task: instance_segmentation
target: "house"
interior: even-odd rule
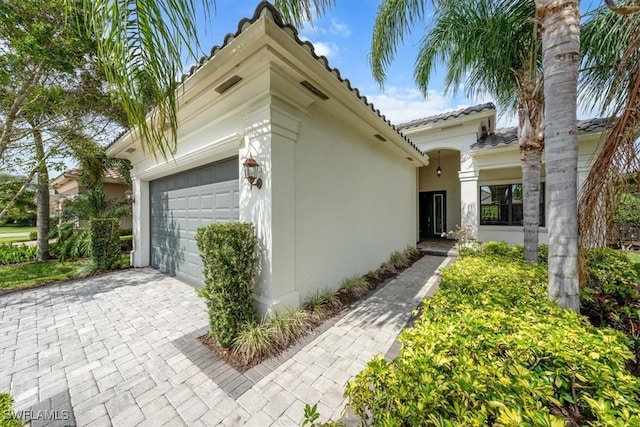
[[[82,193],[85,189],[82,183],[82,169],[73,168],[66,170],[50,182],[50,207],[52,216],[56,216],[60,214],[68,201],[73,199],[78,195]],[[129,187],[124,180],[116,168],[107,168],[103,174],[103,182],[105,194],[107,200],[120,198],[124,200]],[[131,218],[128,217],[121,220],[121,228],[132,228]]]
[[[275,8],[265,1],[258,6],[252,18],[241,20],[236,31],[184,76],[178,94],[178,118],[180,125],[177,148],[167,162],[146,153],[134,133],[125,133],[109,147],[106,154],[131,160],[134,198],[134,267],[152,266],[196,286],[202,285],[201,261],[195,239],[197,228],[216,221],[242,221],[254,223],[261,243],[261,269],[254,291],[260,313],[286,307],[297,307],[315,293],[327,288],[337,288],[343,279],[377,268],[391,253],[463,223],[479,224],[479,200],[494,200],[479,186],[517,180],[518,150],[512,143],[496,142],[501,134],[493,133],[496,109],[490,104],[394,126],[335,69],[329,67],[326,58],[317,56],[311,43],[301,41],[295,28],[283,22]],[[248,161],[258,165],[258,175],[246,180],[243,167]],[[503,234],[517,239],[516,225],[506,225]],[[480,229],[482,236],[491,236],[491,230]],[[443,171],[440,177],[435,174],[438,167]]]
[[[479,241],[501,240],[511,243],[523,243],[522,171],[516,128],[496,129],[496,108],[491,102],[400,124],[398,128],[432,159],[431,164],[418,170],[419,212],[419,238],[437,237],[444,231],[452,230],[461,225],[471,224]],[[579,157],[578,162],[578,187],[580,188],[587,177],[600,136],[608,119],[591,119],[578,122]],[[544,190],[545,172],[543,154],[539,239],[540,243],[547,243],[546,215],[547,207]]]

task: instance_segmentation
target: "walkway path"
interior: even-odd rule
[[[345,404],[343,392],[346,381],[359,372],[375,354],[393,352],[396,337],[411,316],[411,312],[437,285],[436,268],[452,258],[425,256],[406,271],[351,309],[343,316],[331,321],[304,342],[280,356],[241,374],[213,356],[197,339],[207,331],[205,304],[188,285],[149,269],[134,269],[99,277],[0,296],[0,391],[9,391],[17,401],[14,409],[61,419],[58,423],[35,419],[31,425],[150,426],[200,425],[299,426],[303,418],[305,403],[318,403],[321,419],[340,418]],[[58,412],[41,412],[37,410],[53,410]]]

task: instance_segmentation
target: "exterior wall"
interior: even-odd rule
[[[460,183],[458,175],[460,168],[460,155],[458,151],[445,150],[441,152],[441,162],[442,174],[439,178],[437,175],[438,159],[437,151],[427,153],[430,157],[430,165],[419,168],[419,192],[434,191],[446,191],[446,231],[454,230],[457,225],[461,225],[461,202]]]
[[[360,133],[350,124],[313,105],[300,127],[301,131],[295,147],[295,267],[296,285],[303,301],[324,288],[336,289],[345,278],[377,268],[392,252],[415,244],[416,210],[416,164],[391,153],[386,144]]]

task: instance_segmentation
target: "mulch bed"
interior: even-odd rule
[[[235,353],[233,349],[220,347],[212,336],[208,333],[200,337],[199,340],[221,359],[242,374],[251,368],[270,358],[278,356],[304,338],[314,333],[315,330],[329,319],[344,313],[355,303],[360,300],[366,298],[381,285],[386,283],[424,256],[421,252],[410,258],[409,265],[402,269],[386,270],[372,272],[363,276],[369,284],[369,292],[360,298],[356,298],[351,294],[336,292],[342,306],[335,308],[328,308],[319,313],[314,313],[310,315],[311,326],[305,333],[299,336],[292,342],[288,346],[280,348],[273,348],[270,354],[261,356],[248,361],[239,355]]]

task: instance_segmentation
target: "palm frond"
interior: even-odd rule
[[[297,27],[301,27],[306,23],[312,22],[316,18],[325,14],[327,10],[335,4],[335,0],[275,0],[274,6],[280,11],[286,21],[291,23]]]
[[[145,150],[155,155],[159,154],[166,159],[175,148],[178,128],[176,95],[177,79],[185,54],[195,59],[198,48],[196,28],[196,0],[82,0],[83,19],[79,21],[89,33],[96,36],[98,55],[113,93],[122,104],[132,130],[140,139]],[[208,14],[212,1],[200,0],[203,10]],[[77,0],[65,0],[65,6],[69,11],[77,4]]]
[[[640,134],[640,42],[640,14],[622,15],[601,7],[589,15],[582,31],[583,60],[582,83],[582,99],[598,99],[602,101],[601,112],[610,116],[607,130],[602,134],[596,157],[582,189],[579,214],[581,247],[604,246],[607,242],[607,235],[622,195],[639,184],[640,158],[640,148],[638,141]]]

